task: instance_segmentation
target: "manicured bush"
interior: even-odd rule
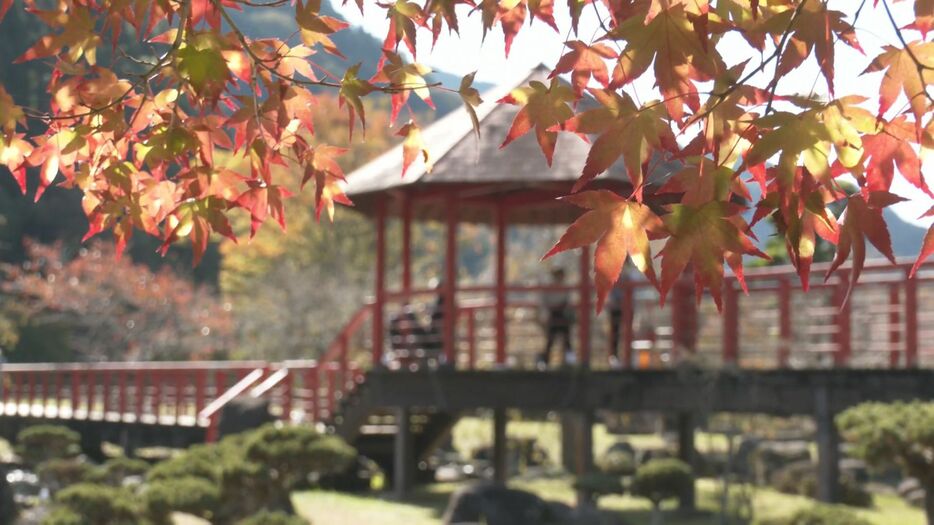
[[[280,512],[273,512],[263,511],[253,515],[248,518],[238,521],[236,525],[310,525],[309,521],[300,517]]]
[[[57,507],[69,510],[82,517],[85,524],[104,525],[135,525],[139,523],[138,510],[132,494],[127,491],[101,484],[80,483],[65,488],[58,492],[54,498],[54,502]]]
[[[632,475],[635,471],[635,459],[632,453],[622,450],[610,450],[600,458],[597,465],[602,472],[619,476],[625,476]]]
[[[109,460],[100,466],[99,472],[103,482],[116,486],[121,486],[126,478],[133,476],[143,476],[148,472],[151,467],[149,463],[143,460],[121,456]]]
[[[584,492],[590,495],[591,499],[595,500],[602,496],[616,494],[622,494],[624,490],[621,476],[600,472],[591,472],[578,477],[574,480],[573,487],[575,490]]]
[[[171,525],[170,516],[172,512],[183,512],[210,520],[220,504],[220,491],[217,485],[204,479],[189,477],[170,480],[160,480],[147,484],[142,494],[144,512],[147,518],[157,525]]]
[[[843,507],[830,505],[817,504],[810,507],[799,510],[789,517],[783,518],[773,518],[756,521],[756,525],[871,525],[871,523],[855,514],[854,512]]]
[[[192,477],[204,479],[218,483],[220,479],[222,457],[221,450],[218,445],[195,445],[178,455],[158,463],[150,468],[146,476],[148,481],[169,480],[187,477]]]
[[[56,458],[43,462],[38,466],[37,473],[42,483],[47,485],[53,494],[66,487],[80,483],[100,481],[101,476],[96,470],[94,466],[82,460],[75,458]]]
[[[694,479],[692,471],[689,465],[677,459],[658,459],[648,461],[637,469],[632,482],[631,490],[632,494],[648,499],[653,504],[653,523],[661,523],[661,515],[660,508],[663,501],[679,497],[693,487]]]
[[[81,515],[70,509],[61,507],[52,510],[42,521],[42,525],[87,525],[88,522],[83,519]]]
[[[16,442],[17,442],[16,450],[24,462],[34,466],[51,459],[73,457],[79,454],[80,434],[66,427],[58,425],[35,425],[26,428],[19,432]]]

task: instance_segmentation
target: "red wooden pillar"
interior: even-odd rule
[[[476,313],[474,309],[470,309],[466,311],[467,319],[468,341],[468,368],[472,370],[475,366],[476,358]]]
[[[905,366],[909,368],[916,367],[919,347],[918,332],[918,312],[917,289],[917,280],[908,277],[906,272],[905,279],[905,298],[904,302],[905,320]]]
[[[316,422],[320,420],[319,392],[318,371],[318,365],[316,364],[306,370],[303,380],[305,389],[308,393],[308,397],[305,408],[305,411],[311,422]]]
[[[739,358],[739,316],[738,293],[735,287],[732,279],[725,279],[723,291],[722,338],[722,359],[724,364],[737,365]]]
[[[111,386],[113,379],[113,372],[101,372],[102,392],[102,412],[103,416],[102,419],[106,420],[108,414],[111,410],[112,406],[111,405],[112,400],[111,397]]]
[[[790,355],[792,334],[791,290],[791,286],[787,278],[782,278],[779,282],[779,333],[780,339],[779,344],[778,367],[787,367]]]
[[[899,357],[899,351],[898,347],[901,342],[900,309],[899,284],[891,284],[889,290],[889,321],[888,325],[889,359],[889,367],[894,368],[898,367]]]
[[[622,297],[622,315],[620,331],[622,344],[622,367],[628,369],[633,368],[634,321],[634,286],[627,280],[623,282],[624,287]]]
[[[386,250],[385,241],[386,219],[386,203],[381,197],[376,206],[375,228],[376,232],[376,251],[375,298],[372,316],[372,363],[374,367],[381,366],[383,356],[385,283]]]
[[[152,410],[158,424],[161,414],[163,391],[162,387],[163,375],[159,369],[154,369],[151,373],[151,379],[153,386]]]
[[[179,420],[184,415],[186,386],[187,386],[185,379],[185,370],[180,369],[175,371],[174,370],[175,382],[175,421],[177,425]]]
[[[71,417],[74,418],[78,410],[80,402],[81,372],[77,369],[72,369],[71,374]]]
[[[282,404],[283,420],[287,423],[291,422],[293,393],[294,381],[294,377],[290,370],[286,368],[286,375],[282,384],[283,391],[282,396]]]
[[[585,367],[589,367],[590,361],[590,329],[591,297],[590,254],[590,250],[588,246],[581,247],[579,267],[579,316],[578,334],[579,342],[578,356],[581,366]]]
[[[411,248],[412,222],[412,217],[411,200],[407,194],[403,197],[401,210],[402,218],[402,287],[406,303],[411,300],[412,280]]]
[[[496,295],[495,299],[496,365],[503,365],[506,361],[507,345],[506,322],[506,271],[505,267],[506,253],[507,221],[507,209],[501,204],[495,208],[496,234],[495,291]]]
[[[205,406],[206,400],[205,402],[206,397],[205,393],[206,387],[206,380],[207,370],[203,368],[198,368],[195,373],[195,414],[197,416]]]
[[[62,380],[62,372],[57,369],[52,372],[53,382],[53,402],[55,409],[56,417],[61,417],[60,410],[61,412],[61,394],[63,389]]]
[[[135,403],[134,412],[134,421],[139,422],[143,414],[144,408],[146,383],[145,385],[145,368],[137,368],[134,372],[134,399]]]
[[[851,298],[847,298],[847,290],[850,277],[849,271],[840,271],[838,284],[834,292],[834,305],[839,309],[835,316],[835,322],[837,329],[835,340],[837,347],[833,355],[834,361],[834,366],[846,366],[850,359],[852,351],[851,346]]]
[[[457,201],[455,195],[452,193],[446,196],[446,248],[443,289],[444,293],[443,302],[443,347],[446,360],[449,366],[456,366],[456,325],[457,318],[456,305],[457,273],[457,236],[458,218]]]
[[[672,348],[671,363],[677,363],[681,357],[680,352],[683,350],[692,355],[696,350],[697,322],[697,304],[692,283],[694,279],[693,269],[689,266],[675,283],[672,291],[671,312],[672,336]]]
[[[122,422],[127,411],[128,401],[128,391],[127,378],[129,371],[124,369],[118,371],[118,404],[119,420]]]

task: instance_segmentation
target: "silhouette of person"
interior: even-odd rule
[[[573,363],[574,359],[571,343],[571,328],[574,322],[574,316],[569,294],[567,290],[548,290],[542,294],[542,309],[545,320],[544,326],[546,334],[546,343],[543,353],[539,356],[538,363],[540,367],[547,367],[550,360],[552,348],[560,338],[563,349],[562,364]],[[551,285],[560,287],[565,281],[565,269],[557,268],[551,271]]]

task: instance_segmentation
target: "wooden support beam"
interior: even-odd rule
[[[414,438],[411,432],[410,421],[411,413],[409,407],[398,407],[394,410],[397,429],[394,441],[393,470],[393,485],[394,495],[399,499],[405,498],[413,484],[415,462],[414,445]]]
[[[579,294],[578,331],[579,346],[578,351],[578,361],[581,367],[589,368],[590,362],[590,325],[592,305],[591,300],[592,286],[591,288],[590,263],[590,250],[588,245],[581,248],[579,267],[580,271],[578,289]]]
[[[780,325],[779,334],[780,339],[779,344],[778,363],[778,367],[783,368],[787,367],[790,355],[792,338],[793,337],[792,328],[791,295],[791,286],[788,278],[781,278],[779,282],[779,321]]]
[[[453,193],[449,193],[446,198],[446,248],[443,289],[443,348],[445,357],[449,366],[456,366],[456,326],[457,318],[456,314],[457,262],[457,234],[458,220],[457,199]]]
[[[401,212],[402,218],[402,289],[408,301],[408,296],[411,292],[412,286],[411,240],[412,238],[412,217],[413,213],[412,206],[412,199],[405,193],[402,202],[402,208]]]
[[[493,411],[493,478],[495,483],[505,484],[508,479],[508,465],[507,418],[506,408],[495,408]]]
[[[500,204],[495,211],[496,232],[495,297],[495,315],[496,349],[495,360],[497,365],[505,365],[507,352],[506,315],[505,311],[506,303],[506,269],[505,265],[507,246],[507,209]]]
[[[384,332],[384,307],[386,286],[385,285],[386,247],[386,202],[381,198],[377,203],[376,216],[374,220],[376,239],[376,248],[375,289],[374,293],[375,297],[372,314],[372,367],[378,367],[382,365]]]
[[[905,320],[905,367],[910,368],[917,367],[917,363],[919,347],[918,300],[917,287],[918,280],[909,278],[906,271],[905,278],[905,298],[904,302]]]
[[[693,412],[678,412],[677,417],[678,449],[678,455],[679,459],[689,465],[696,476],[697,472],[696,467],[695,429],[697,424]],[[682,510],[694,510],[696,507],[696,490],[693,484],[679,499],[679,508]]]
[[[722,360],[724,365],[738,366],[739,362],[739,339],[740,335],[739,320],[739,304],[738,292],[732,279],[725,279],[723,291],[722,336]]]
[[[818,387],[815,393],[815,414],[817,434],[818,463],[817,476],[817,500],[828,503],[836,503],[840,501],[839,469],[839,436],[835,425],[830,390],[825,387]]]

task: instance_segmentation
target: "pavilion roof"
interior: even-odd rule
[[[503,199],[527,193],[531,190],[552,192],[555,196],[568,193],[583,169],[590,147],[582,138],[569,133],[559,133],[551,168],[547,164],[532,131],[504,148],[499,148],[520,108],[496,102],[515,89],[536,80],[548,83],[550,68],[539,66],[491,89],[481,95],[483,102],[476,110],[480,126],[480,138],[475,137],[468,111],[461,106],[422,130],[422,137],[435,164],[429,174],[420,156],[402,177],[402,145],[398,145],[348,175],[344,189],[360,213],[371,214],[379,195],[431,194],[432,190],[454,189],[461,194],[490,199]],[[555,214],[553,209],[543,214],[530,209],[520,214],[511,213],[510,222],[542,223],[567,221],[580,213],[573,206],[565,205],[567,212]],[[620,160],[605,173],[599,176],[594,186],[626,191],[631,185]],[[444,204],[436,202],[416,212],[419,218],[437,218],[443,215]],[[489,220],[470,213],[461,200],[462,220]],[[524,203],[525,208],[535,208]]]

